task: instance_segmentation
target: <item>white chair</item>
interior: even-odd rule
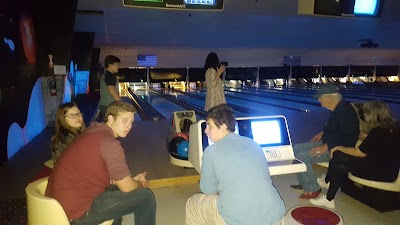
[[[52,159],[48,160],[44,163],[45,166],[51,169],[53,169],[54,165],[54,160]]]
[[[348,174],[348,178],[352,181],[353,181],[359,184],[374,188],[376,189],[389,191],[396,192],[400,192],[400,169],[399,172],[397,179],[393,182],[385,182],[369,180],[361,178],[355,176],[350,173]]]
[[[28,225],[70,225],[69,221],[62,207],[57,200],[44,196],[48,181],[48,177],[45,177],[29,184],[25,189],[27,197],[27,205],[28,221]],[[102,223],[99,225],[111,225],[114,220],[110,220]]]
[[[314,163],[317,165],[327,168],[329,167],[329,162],[322,162],[318,163]]]

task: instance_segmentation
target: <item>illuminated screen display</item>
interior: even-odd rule
[[[126,7],[138,7],[153,8],[166,9],[187,10],[223,10],[223,4],[224,0],[123,0],[123,5]]]
[[[277,118],[263,118],[244,120],[238,120],[236,125],[235,132],[240,135],[248,137],[252,139],[256,142],[262,147],[268,147],[286,145],[290,145],[290,141],[288,132],[284,118],[279,117]],[[203,149],[208,146],[213,144],[209,138],[203,133],[203,137],[207,140],[205,144],[203,141]],[[204,133],[205,126],[203,130]]]
[[[335,0],[315,0],[314,9],[314,13],[323,15],[346,16],[369,17],[380,17],[383,7],[385,1],[377,0],[346,0],[341,1]]]
[[[271,120],[273,121],[257,121],[251,122],[251,128],[253,136],[253,140],[259,144],[262,145],[274,144],[278,144],[282,143],[281,131],[279,122],[277,121]]]
[[[215,5],[216,1],[214,0],[185,0],[185,2],[184,0],[185,4],[192,4],[207,5]]]
[[[379,1],[380,0],[356,0],[355,2],[354,9],[354,13],[356,14],[371,15],[375,15],[377,12]]]

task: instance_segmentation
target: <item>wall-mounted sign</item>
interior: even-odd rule
[[[123,5],[126,7],[138,7],[153,8],[166,9],[187,10],[223,10],[223,6],[224,0],[123,0]]]
[[[283,65],[286,66],[300,66],[301,64],[301,56],[284,56],[284,60]]]

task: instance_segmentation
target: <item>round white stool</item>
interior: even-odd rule
[[[306,205],[307,206],[297,206],[290,209],[285,216],[285,225],[343,225],[343,218],[336,212],[322,207]]]

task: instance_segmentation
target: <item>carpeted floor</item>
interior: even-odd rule
[[[26,202],[26,198],[18,198],[16,199],[12,199],[8,200],[0,201],[0,225],[27,225],[27,213]]]

